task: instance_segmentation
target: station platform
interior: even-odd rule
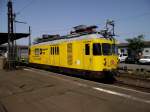
[[[129,89],[114,86],[91,81],[59,74],[48,71],[41,70],[30,68],[19,68],[18,70],[12,71],[8,71],[0,70],[0,112],[139,112],[137,111],[146,112],[150,112],[150,93],[147,93]]]

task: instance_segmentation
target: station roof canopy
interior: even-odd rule
[[[7,43],[8,41],[8,33],[0,33],[0,45],[3,44]],[[14,33],[15,35],[15,40],[27,37],[29,36],[29,33]]]

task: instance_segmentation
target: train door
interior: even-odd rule
[[[92,50],[90,42],[87,42],[83,44],[84,49],[83,52],[83,62],[84,64],[83,65],[84,69],[89,70],[93,69],[92,68],[92,55],[91,48]]]
[[[54,49],[55,53],[54,51],[55,57],[54,55],[55,65],[58,66],[59,66],[59,46],[55,46]]]
[[[52,46],[50,46],[50,56],[49,61],[50,59],[50,65],[54,65],[54,47]]]
[[[112,56],[111,44],[108,43],[102,43],[102,52],[103,52],[103,56],[104,56],[104,65],[105,65],[105,67],[109,67],[112,66],[114,62],[113,59],[111,59],[111,56]],[[110,61],[112,62],[110,63]],[[112,60],[112,61],[111,61]]]
[[[67,46],[67,62],[69,66],[73,64],[73,54],[72,43],[68,43]]]

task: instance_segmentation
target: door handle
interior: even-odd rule
[[[92,58],[89,58],[90,65],[92,62]]]

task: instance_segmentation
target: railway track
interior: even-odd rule
[[[118,80],[114,82],[113,85],[121,87],[123,87],[136,90],[144,92],[150,93],[150,88],[144,87],[137,85],[136,85],[125,83],[121,81],[118,81]]]
[[[145,78],[137,77],[135,73],[135,76],[133,73],[132,75],[128,73],[119,73],[119,75],[115,76],[115,80],[113,84],[117,86],[119,86],[133,89],[141,91],[150,93],[150,80],[149,80]]]

